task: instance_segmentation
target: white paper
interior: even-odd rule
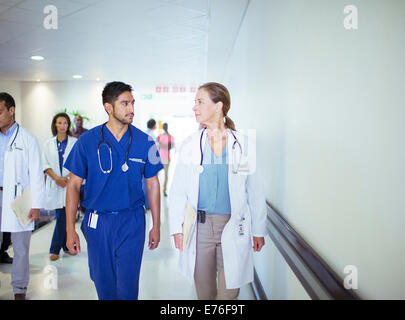
[[[22,195],[17,198],[12,204],[12,208],[18,219],[23,228],[26,228],[31,221],[29,220],[28,215],[32,207],[32,202],[31,191],[30,187],[28,187],[23,191]]]
[[[197,216],[189,201],[187,201],[186,206],[184,212],[183,234],[183,251],[186,251],[187,248],[190,240],[191,239],[191,235],[195,221]]]

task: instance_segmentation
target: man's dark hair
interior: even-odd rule
[[[133,90],[131,86],[122,82],[111,82],[106,84],[102,93],[102,97],[103,105],[106,103],[110,103],[110,104],[114,105],[114,103],[117,99],[120,94],[127,91],[132,92],[132,89]]]
[[[5,102],[5,105],[8,111],[11,107],[15,107],[15,101],[13,97],[9,94],[5,92],[1,92],[0,95],[0,102]]]
[[[147,127],[148,129],[152,129],[156,124],[156,121],[154,119],[150,119],[147,123]]]

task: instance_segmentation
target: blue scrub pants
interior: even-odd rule
[[[93,212],[87,209],[82,224],[82,230],[85,230],[88,252],[88,256],[90,275],[95,284],[98,296],[100,300],[134,300],[138,299],[139,282],[139,277],[145,239],[145,220],[144,207],[112,213],[107,213],[97,212],[98,218],[96,229],[92,228],[88,225],[90,213]]]
[[[56,209],[56,223],[51,243],[50,250],[50,254],[54,254],[59,255],[60,251],[63,247],[64,252],[68,252],[66,245],[67,236],[66,231],[66,216],[65,207],[58,209]]]

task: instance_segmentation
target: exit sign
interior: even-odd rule
[[[152,94],[142,94],[141,97],[142,100],[152,100],[153,97]]]

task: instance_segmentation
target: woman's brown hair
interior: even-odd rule
[[[230,109],[231,101],[229,92],[225,86],[219,83],[210,82],[200,86],[199,89],[203,89],[207,91],[209,95],[211,100],[215,103],[222,102],[223,106],[222,110],[225,118],[225,126],[230,129],[236,131],[234,122],[227,115]]]
[[[71,121],[69,115],[63,112],[55,115],[52,121],[51,128],[53,136],[56,136],[57,134],[56,122],[59,117],[63,117],[67,120],[68,126],[67,134],[68,136],[72,136],[72,133],[70,129],[71,127]]]

